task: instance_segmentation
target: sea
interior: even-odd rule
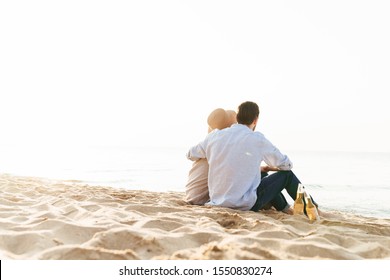
[[[187,178],[192,162],[186,159],[187,147],[136,147],[114,146],[100,146],[94,147],[71,148],[67,147],[33,148],[0,147],[0,172],[17,176],[29,176],[60,180],[75,180],[89,185],[104,186],[134,190],[143,190],[161,192],[167,192],[171,191],[184,192]],[[293,170],[309,192],[324,211],[339,211],[368,217],[385,218],[390,219],[390,153],[358,152],[304,151],[283,151],[292,161],[294,165]]]

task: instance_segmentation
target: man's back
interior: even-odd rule
[[[256,200],[256,189],[260,181],[260,176],[259,169],[262,158],[260,147],[261,139],[260,134],[256,135],[246,126],[241,125],[234,125],[230,128],[216,132],[210,136],[205,152],[209,162],[209,177],[208,181],[210,197],[210,204],[239,209],[248,210],[252,207]]]

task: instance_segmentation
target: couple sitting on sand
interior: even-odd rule
[[[298,186],[300,182],[292,171],[292,163],[288,157],[280,152],[261,132],[254,132],[259,119],[259,108],[256,103],[247,101],[239,105],[237,114],[233,111],[226,111],[222,109],[215,109],[208,118],[209,132],[205,139],[188,151],[187,158],[194,162],[189,174],[186,190],[186,199],[189,203],[199,205],[212,205],[236,209],[257,211],[261,209],[272,207],[279,211],[292,214],[292,209],[282,193],[284,188],[294,201],[297,194]],[[269,175],[267,171],[278,171]],[[266,162],[267,166],[261,166],[262,162]]]

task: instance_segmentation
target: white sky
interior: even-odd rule
[[[390,117],[388,101],[390,90],[390,5],[388,1],[180,1],[88,1],[80,0],[48,1],[0,1],[0,146],[33,147],[88,145],[164,145],[189,147],[201,140],[207,133],[206,119],[209,112],[217,106],[235,110],[242,101],[250,100],[259,103],[261,111],[261,122],[257,128],[282,150],[317,150],[390,151]]]

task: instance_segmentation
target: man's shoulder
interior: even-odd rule
[[[261,139],[265,139],[265,137],[263,133],[259,131],[254,131],[253,134],[254,137]]]
[[[262,146],[264,145],[268,145],[270,142],[263,133],[258,131],[254,131],[250,136],[250,137],[255,145],[255,143]]]

